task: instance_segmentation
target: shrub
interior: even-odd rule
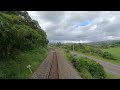
[[[116,60],[112,55],[112,54],[108,52],[104,52],[102,57],[106,58],[107,59]]]
[[[81,77],[85,79],[93,79],[92,75],[91,74],[87,69],[83,68],[82,70],[81,68],[80,75]]]
[[[74,66],[80,73],[83,78],[91,77],[92,76],[94,78],[98,79],[102,79],[106,78],[106,74],[103,67],[98,63],[94,61],[87,58],[82,57],[80,58],[76,58],[71,55],[70,54],[69,58],[73,64]]]

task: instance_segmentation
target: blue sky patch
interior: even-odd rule
[[[91,23],[91,21],[89,20],[87,20],[82,22],[78,25],[81,26],[85,26]]]

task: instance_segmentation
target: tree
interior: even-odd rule
[[[27,14],[29,13],[23,12],[17,11],[19,12],[9,11],[11,12],[7,11],[8,12],[4,11],[6,12],[0,12],[0,58],[6,58],[4,57],[15,56],[13,55],[20,51],[22,52],[23,51],[31,50],[38,47],[46,47],[49,41],[48,41],[46,33],[40,28],[38,28],[39,25],[37,21],[33,21],[36,23],[31,24],[31,20],[32,21],[29,17],[31,17]],[[22,19],[19,15],[23,15],[26,19]],[[28,22],[26,21],[27,19],[28,21]]]

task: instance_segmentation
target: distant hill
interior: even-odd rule
[[[120,40],[106,40],[108,41],[103,41],[91,42],[88,44],[106,44],[119,43],[120,41]]]

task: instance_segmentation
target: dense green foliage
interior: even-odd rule
[[[41,29],[37,21],[31,19],[27,12],[15,11],[4,11],[0,12],[0,58],[6,58],[4,57],[14,56],[17,52],[22,51],[32,50],[33,49],[39,47],[46,47],[48,43],[47,37],[45,32]]]
[[[67,56],[70,61],[71,59],[71,61],[76,69],[79,71],[82,78],[89,79],[95,78],[96,79],[105,79],[106,78],[106,74],[103,67],[98,63],[94,61],[87,58],[82,57],[78,58],[76,58],[73,56],[69,54],[68,56]]]
[[[31,74],[28,68],[26,68],[27,65],[31,65],[31,68],[33,72],[35,71],[42,62],[46,56],[47,54],[47,49],[45,48],[38,48],[28,51],[24,52],[20,52],[17,56],[16,54],[14,58],[4,59],[0,61],[0,79],[27,79],[29,78]]]
[[[107,52],[105,52],[101,50],[100,49],[95,47],[96,46],[91,45],[83,44],[78,43],[80,44],[74,44],[74,50],[80,52],[89,54],[94,55],[95,55],[105,58],[105,59],[116,60],[116,59],[111,53]],[[73,50],[73,45],[70,45],[66,47],[66,48],[64,49]]]
[[[39,66],[46,56],[47,54],[47,46],[48,42],[46,33],[42,30],[37,21],[31,19],[31,18],[27,12],[25,11],[1,11],[0,14],[0,79],[27,79],[31,75],[30,71],[26,67],[27,65],[31,65],[32,72],[33,71],[35,71],[38,66]]]

